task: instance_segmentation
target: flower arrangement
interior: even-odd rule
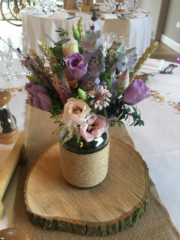
[[[95,30],[94,22],[97,20],[97,13],[93,13],[91,30],[85,31],[83,22],[81,17],[78,22],[77,26],[73,25],[73,36],[77,43],[66,44],[69,40],[67,31],[61,28],[57,31],[61,39],[59,42],[55,42],[52,38],[46,35],[55,45],[49,48],[43,41],[38,40],[38,44],[44,55],[37,55],[36,51],[31,50],[27,58],[22,61],[22,65],[26,67],[31,74],[27,77],[30,82],[26,84],[25,89],[29,94],[27,102],[33,106],[42,110],[49,111],[59,125],[59,129],[54,132],[58,134],[61,130],[66,130],[68,133],[64,139],[65,142],[71,139],[75,133],[78,140],[82,137],[89,143],[95,138],[99,138],[108,127],[112,127],[117,123],[120,128],[123,123],[122,119],[126,120],[131,116],[133,120],[132,126],[144,125],[140,114],[135,106],[139,102],[149,97],[150,95],[148,87],[144,85],[143,80],[135,80],[130,83],[129,79],[133,77],[134,70],[138,60],[135,48],[128,50],[120,43],[114,42],[108,50],[105,57],[103,53],[103,45],[101,31]],[[44,66],[44,56],[49,62],[49,67]]]

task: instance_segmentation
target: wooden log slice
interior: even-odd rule
[[[77,234],[92,236],[105,236],[122,231],[134,225],[146,211],[149,187],[148,180],[148,168],[139,153],[135,151],[132,147],[118,140],[111,138],[110,143],[110,158],[108,174],[104,181],[96,187],[88,189],[82,189],[76,188],[67,183],[61,174],[61,170],[59,154],[59,143],[57,143],[45,151],[34,163],[27,177],[25,187],[25,202],[27,212],[30,222],[46,230],[55,230],[69,232]]]

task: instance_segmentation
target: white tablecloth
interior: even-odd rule
[[[37,43],[38,39],[44,40],[49,46],[53,46],[52,42],[49,41],[45,35],[45,33],[52,37],[56,41],[60,40],[58,33],[54,32],[59,28],[65,28],[69,33],[69,38],[73,41],[75,41],[72,36],[72,25],[78,23],[79,17],[74,18],[70,20],[59,20],[51,18],[48,18],[44,15],[30,15],[30,12],[28,10],[22,12],[23,32],[27,32],[29,36],[30,40],[31,47],[38,52],[40,52]],[[130,19],[130,31],[129,44],[129,48],[137,47],[137,52],[140,57],[145,51],[147,47],[149,47],[151,39],[151,35],[152,15],[149,14],[147,17],[136,19]],[[85,13],[81,13],[81,15],[85,24],[85,30],[89,30],[92,23],[91,19],[91,15]],[[95,29],[103,31],[105,20],[99,20],[95,22]],[[79,15],[75,9],[74,11]],[[120,25],[116,27],[120,27]]]
[[[127,129],[135,144],[137,151],[139,151],[145,161],[146,161],[149,168],[150,176],[155,183],[161,198],[169,213],[174,224],[180,233],[180,183],[180,118],[179,111],[172,106],[171,107],[167,101],[180,102],[180,65],[174,70],[174,75],[162,75],[156,72],[155,77],[150,79],[147,84],[151,89],[159,91],[160,95],[165,97],[166,102],[161,103],[157,103],[153,97],[145,100],[138,104],[138,108],[141,112],[142,118],[145,122],[145,127],[131,127],[127,126]],[[21,92],[16,92],[16,96],[12,98],[10,105],[10,109],[17,119],[19,129],[23,131],[26,113],[25,102],[25,93]],[[12,180],[3,200],[3,205],[4,203],[6,213],[4,219],[0,223],[0,229],[11,226],[10,225],[12,210],[12,206],[14,198],[17,181],[17,173]],[[3,79],[0,76],[0,86],[5,87],[7,86]],[[5,145],[0,145],[0,157],[5,148]],[[167,61],[164,67],[169,64]],[[0,63],[0,70],[3,64]],[[1,157],[1,161],[6,160]],[[15,84],[20,85],[18,82]]]

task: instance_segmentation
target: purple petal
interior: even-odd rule
[[[52,104],[52,101],[50,97],[44,94],[40,93],[39,94],[38,92],[37,97],[33,98],[33,102],[34,106],[42,110],[48,111],[50,108]]]
[[[47,89],[42,86],[38,84],[31,83],[27,83],[25,86],[26,91],[34,97],[40,92],[46,94],[48,93]]]
[[[68,75],[77,79],[80,79],[81,78],[86,74],[87,70],[87,64],[85,64],[83,60],[83,56],[79,53],[71,53],[71,54],[67,56],[65,62],[66,62],[67,70]]]
[[[42,86],[38,84],[34,84],[32,87],[32,89],[37,91],[38,92],[42,92],[40,93],[47,94],[48,93],[47,89]]]
[[[145,86],[145,85],[141,79],[137,80],[134,81],[134,82],[130,84],[128,88],[127,87],[123,94],[123,100],[127,103],[131,105],[134,105],[143,100],[149,97],[150,97],[150,93],[148,92],[149,90],[147,86]]]
[[[43,110],[43,108],[41,106],[40,100],[36,97],[33,98],[33,103],[35,107],[41,110]]]

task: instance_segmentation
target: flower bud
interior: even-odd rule
[[[87,95],[86,92],[79,88],[78,89],[78,93],[81,99],[85,101],[87,99]]]
[[[80,37],[80,33],[79,32],[75,26],[74,23],[72,29],[73,27],[72,31],[73,29],[73,35],[74,39],[78,41],[79,42]]]
[[[72,53],[78,53],[79,51],[78,52],[78,47],[77,43],[72,43],[68,44],[63,44],[62,47],[63,53],[66,57],[67,56]]]
[[[129,83],[129,71],[127,68],[120,76],[117,83],[118,87],[118,93],[121,94],[122,94],[127,87],[128,87]]]

